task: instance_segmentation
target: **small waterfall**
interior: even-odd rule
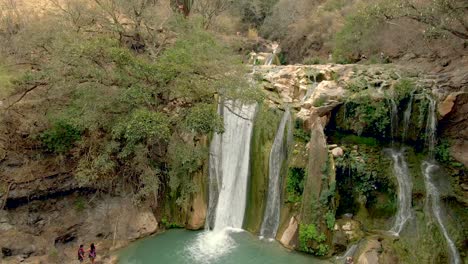
[[[442,216],[442,209],[440,203],[440,194],[438,189],[434,183],[433,179],[438,168],[437,164],[434,160],[434,150],[436,142],[437,124],[436,108],[437,102],[429,96],[426,97],[429,101],[429,106],[426,127],[426,143],[429,153],[429,160],[423,162],[422,167],[422,171],[424,176],[426,191],[426,202],[431,204],[430,208],[447,243],[452,264],[461,264],[461,259],[457,247],[449,235],[444,223]]]
[[[433,158],[434,152],[434,148],[436,143],[437,121],[436,110],[436,106],[437,102],[432,98],[430,96],[426,96],[429,101],[428,115],[426,124],[426,128],[425,132],[426,136],[426,143],[429,151],[429,155],[432,159]]]
[[[403,125],[402,140],[404,142],[406,140],[410,121],[412,112],[412,106],[413,104],[415,91],[412,91],[407,107],[404,113]]]
[[[391,133],[392,145],[398,130],[398,108],[396,103],[393,97],[389,99],[391,108]]]
[[[404,149],[397,150],[393,149],[389,150],[390,155],[393,160],[393,170],[398,182],[398,209],[393,227],[389,230],[396,235],[399,235],[403,229],[406,223],[412,216],[412,182],[410,177],[407,163],[405,159],[404,153]]]
[[[281,168],[287,156],[287,149],[292,135],[291,131],[292,121],[290,112],[288,108],[284,113],[274,140],[270,154],[269,161],[269,181],[267,201],[266,207],[260,233],[260,238],[275,239],[279,224],[280,218],[281,183]],[[285,135],[286,125],[288,125],[287,141],[285,145]]]
[[[314,81],[307,89],[306,93],[303,98],[302,97],[301,103],[303,103],[312,96],[313,93],[315,89],[318,85],[317,80],[316,82],[316,77],[314,74]]]
[[[250,146],[253,129],[253,121],[256,110],[256,105],[245,105],[230,101],[228,101],[218,108],[224,119],[224,134],[214,134],[210,147],[209,204],[205,232],[199,235],[196,241],[187,247],[187,251],[197,263],[212,263],[216,259],[228,253],[235,248],[235,242],[230,235],[231,232],[241,231],[246,205],[247,184],[249,174]]]
[[[265,61],[265,64],[263,65],[268,65],[266,66],[272,65],[273,61],[275,57],[275,54],[269,54]]]
[[[358,247],[359,243],[358,243],[351,245],[343,255],[336,257],[335,262],[336,263],[346,263],[346,259],[349,257],[353,257]]]
[[[451,262],[451,264],[462,264],[461,259],[457,248],[455,244],[448,233],[443,221],[442,216],[443,215],[442,210],[440,203],[440,194],[433,181],[434,172],[437,170],[438,166],[433,162],[429,161],[425,161],[422,165],[422,170],[425,180],[425,185],[427,194],[426,197],[426,202],[430,202],[432,213],[436,220],[438,224],[439,228],[443,235],[446,240],[448,246]]]

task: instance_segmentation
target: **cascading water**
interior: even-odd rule
[[[430,203],[430,209],[437,222],[438,226],[446,241],[449,251],[450,259],[452,264],[458,264],[462,263],[457,247],[451,238],[448,232],[442,217],[443,214],[441,204],[440,193],[434,182],[434,177],[438,167],[437,163],[434,160],[434,149],[436,141],[437,118],[436,115],[436,101],[428,96],[429,104],[426,128],[426,142],[429,152],[429,159],[423,162],[421,169],[424,176],[426,192],[426,203]]]
[[[313,93],[315,89],[318,85],[316,76],[314,74],[313,79],[314,77],[314,82],[308,87],[306,93],[303,98],[302,97],[301,103],[303,103],[312,96]]]
[[[395,149],[390,149],[389,151],[390,155],[393,160],[393,170],[398,182],[398,208],[394,224],[390,231],[398,236],[403,229],[407,221],[411,219],[412,215],[412,182],[409,173],[408,166],[405,159],[404,153],[404,149],[397,150]]]
[[[280,218],[281,183],[281,169],[285,159],[286,159],[288,146],[291,139],[291,115],[289,109],[287,109],[284,114],[281,121],[272,146],[269,159],[269,181],[267,201],[266,207],[260,233],[260,238],[274,239],[276,235],[279,224]],[[285,143],[285,131],[288,124],[288,131]]]
[[[425,134],[426,134],[426,142],[429,152],[429,154],[432,159],[436,140],[437,121],[436,112],[436,101],[429,96],[427,96],[428,101],[429,99],[428,115]]]
[[[422,165],[422,170],[425,180],[425,185],[427,194],[426,197],[426,202],[430,202],[432,213],[436,220],[438,224],[439,228],[443,235],[446,240],[449,251],[451,262],[449,263],[456,264],[462,264],[461,259],[457,248],[455,244],[448,233],[443,220],[442,215],[442,208],[440,204],[440,194],[437,188],[433,182],[433,178],[434,174],[438,167],[434,162],[429,161],[425,161]]]
[[[398,108],[396,103],[394,99],[392,97],[390,100],[389,98],[391,109],[391,132],[392,144],[398,130]]]
[[[394,139],[398,131],[398,107],[394,99],[392,97],[390,100],[391,112],[391,127],[392,149],[387,150],[393,161],[393,171],[398,183],[398,208],[394,223],[390,231],[392,233],[398,236],[405,226],[407,222],[412,216],[412,182],[410,177],[407,163],[405,159],[404,148],[397,149],[394,145]]]
[[[413,104],[415,91],[412,91],[411,94],[407,107],[404,113],[403,121],[403,125],[402,140],[404,142],[406,140],[409,126],[410,121],[412,112],[412,106]]]
[[[243,222],[246,205],[246,201],[247,185],[249,173],[250,145],[253,128],[253,121],[256,110],[256,105],[243,105],[232,101],[228,101],[219,109],[224,119],[224,128],[225,130],[223,134],[215,134],[211,143],[210,152],[210,181],[209,188],[210,190],[209,209],[206,226],[207,231],[203,233],[198,237],[196,242],[188,247],[189,253],[196,262],[203,263],[209,263],[231,251],[236,246],[234,241],[228,233],[241,230]]]

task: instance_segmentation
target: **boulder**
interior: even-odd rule
[[[445,100],[438,104],[438,111],[441,118],[445,117],[445,116],[451,112],[455,104],[455,101],[457,97],[460,93],[452,93],[447,96]]]
[[[362,253],[358,258],[357,264],[375,264],[379,263],[379,257],[380,253],[382,250],[382,246],[380,242],[376,239],[372,239],[367,241],[361,250],[360,250]]]
[[[144,237],[152,234],[156,232],[158,228],[158,223],[153,213],[149,211],[138,212],[134,217],[133,220],[133,224],[128,228],[130,228],[129,233],[129,239],[133,240],[136,239]]]
[[[279,240],[284,247],[291,249],[295,248],[296,246],[298,231],[298,222],[296,218],[295,217],[291,217],[291,218],[288,225],[286,229]]]
[[[338,147],[335,148],[331,150],[333,156],[336,157],[340,157],[344,155],[344,152],[342,148]]]

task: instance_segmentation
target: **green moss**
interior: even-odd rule
[[[293,133],[294,137],[297,141],[305,142],[306,143],[310,141],[310,133],[305,130],[304,127],[304,121],[301,119],[295,119],[294,125],[294,129]]]
[[[344,131],[350,131],[358,135],[365,135],[377,138],[390,138],[390,112],[387,103],[383,100],[377,100],[371,97],[366,93],[362,93],[348,98],[344,105],[339,110],[336,120],[337,129]]]
[[[266,105],[262,105],[257,114],[254,125],[251,147],[251,174],[248,189],[247,205],[245,217],[245,227],[249,232],[257,233],[260,228],[263,217],[267,192],[268,184],[269,156],[271,148],[280,120],[280,113],[273,109],[268,108]]]
[[[287,195],[286,202],[294,203],[299,202],[301,201],[304,185],[305,176],[306,172],[304,168],[293,167],[288,169],[288,175],[286,183],[286,187]]]

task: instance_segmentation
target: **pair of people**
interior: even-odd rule
[[[81,244],[78,250],[78,259],[80,263],[84,261],[85,257],[85,253],[87,252],[89,253],[88,256],[91,262],[92,263],[94,264],[95,263],[96,253],[96,249],[94,244],[93,242],[90,246],[90,249],[86,251],[84,250],[84,246],[82,245]]]

